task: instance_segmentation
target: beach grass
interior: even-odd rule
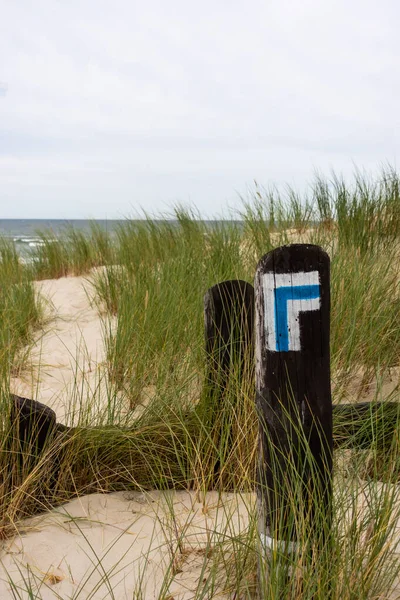
[[[262,255],[281,244],[299,242],[318,243],[331,255],[331,363],[334,402],[356,400],[374,390],[372,401],[397,401],[400,360],[399,289],[400,194],[399,176],[390,168],[373,180],[357,174],[352,185],[333,175],[330,180],[317,176],[306,197],[290,189],[285,195],[256,186],[244,203],[237,220],[211,224],[199,220],[195,211],[176,208],[171,220],[146,218],[140,222],[127,219],[112,237],[94,224],[87,234],[69,229],[57,240],[51,232],[42,232],[30,265],[21,266],[12,243],[0,247],[1,429],[0,468],[3,474],[0,507],[0,534],[4,539],[16,532],[23,518],[86,493],[159,489],[165,496],[163,528],[170,555],[159,597],[172,598],[171,587],[191,539],[189,525],[178,528],[170,490],[187,490],[205,498],[210,489],[246,498],[247,522],[239,531],[233,526],[235,511],[225,515],[222,529],[212,520],[204,550],[202,572],[194,598],[211,598],[223,594],[238,598],[255,598],[258,565],[263,564],[262,598],[371,599],[388,597],[399,576],[400,560],[396,553],[396,525],[399,518],[399,471],[397,426],[392,444],[383,451],[378,439],[382,432],[376,427],[376,438],[368,451],[335,450],[333,515],[318,515],[324,541],[310,537],[309,523],[304,519],[295,493],[290,503],[299,539],[298,551],[290,555],[277,551],[265,554],[257,534],[257,506],[254,500],[258,427],[254,404],[254,381],[243,381],[234,369],[221,403],[219,394],[210,394],[204,384],[206,365],[204,346],[203,298],[207,289],[222,280],[241,279],[252,283],[256,265]],[[107,350],[107,406],[100,410],[93,398],[78,398],[74,404],[86,407],[76,414],[73,432],[60,431],[50,442],[32,469],[32,461],[19,459],[17,442],[9,437],[9,380],[11,371],[22,368],[24,350],[43,322],[40,302],[32,280],[83,274],[93,283]],[[30,579],[21,588],[13,587],[14,598],[21,598],[38,584]],[[100,577],[112,597],[112,574],[106,569]],[[310,549],[313,544],[319,547],[318,562]],[[147,596],[138,582],[137,598]]]
[[[22,366],[23,350],[27,351],[32,340],[33,332],[43,323],[43,312],[41,302],[33,287],[29,274],[20,263],[15,247],[12,243],[2,240],[0,244],[0,366],[2,377],[2,382],[8,382],[9,373],[18,371]]]

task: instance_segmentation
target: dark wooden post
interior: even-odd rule
[[[256,401],[260,426],[260,441],[258,498],[260,510],[260,532],[262,543],[266,548],[275,548],[286,553],[296,549],[298,540],[308,538],[312,544],[319,526],[328,526],[330,515],[332,456],[332,408],[330,382],[329,321],[330,311],[330,263],[328,255],[317,245],[295,244],[275,249],[260,260],[255,277],[256,329]]]
[[[207,291],[204,298],[205,341],[207,358],[207,370],[206,379],[209,390],[214,397],[221,398],[228,384],[230,374],[234,365],[242,376],[253,368],[254,308],[254,289],[252,285],[242,280],[230,280],[216,284]]]
[[[206,461],[210,463],[206,470],[210,475],[209,487],[231,485],[234,478],[234,462],[225,463],[235,442],[232,437],[232,426],[237,417],[240,399],[246,394],[252,384],[254,390],[254,289],[252,285],[242,280],[229,280],[216,284],[207,291],[204,298],[204,307],[206,370],[202,398],[196,409],[196,413],[205,427],[204,432],[207,437],[211,434],[213,451],[209,452],[210,445],[209,440],[205,443],[206,453]],[[225,476],[221,479],[221,470],[224,465],[229,467],[222,470]]]

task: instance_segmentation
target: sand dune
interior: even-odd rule
[[[55,410],[59,422],[66,423],[71,417],[71,399],[77,396],[95,398],[105,401],[106,394],[105,385],[105,351],[101,321],[96,308],[90,301],[94,290],[86,277],[66,277],[55,280],[46,280],[35,283],[36,289],[45,300],[47,323],[44,332],[40,332],[36,337],[36,341],[29,356],[26,368],[20,376],[11,380],[11,389],[14,393],[41,401]]]
[[[63,598],[115,598],[119,600],[137,598],[192,598],[201,578],[203,586],[212,569],[212,548],[222,544],[228,530],[229,537],[244,530],[248,523],[246,504],[254,501],[254,497],[209,493],[201,498],[186,492],[174,492],[167,495],[157,492],[149,494],[127,492],[104,495],[95,494],[78,498],[50,512],[25,521],[19,535],[2,543],[0,574],[0,598],[12,598],[10,579],[21,591],[21,598],[28,598],[26,589],[30,587],[43,599]],[[96,308],[90,301],[92,290],[89,281],[81,276],[36,282],[36,288],[46,300],[48,320],[44,332],[38,334],[23,374],[11,381],[12,392],[34,398],[52,407],[56,411],[58,421],[71,424],[71,396],[96,397],[100,403],[106,399],[105,351],[101,322]],[[219,598],[230,597],[219,590]]]
[[[219,598],[230,598],[229,594],[217,586],[225,584],[225,576],[211,575],[213,568],[213,552],[232,536],[245,530],[247,523],[247,503],[253,501],[249,495],[240,498],[233,494],[208,493],[201,501],[194,494],[183,492],[154,493],[126,492],[107,495],[94,494],[77,499],[50,513],[27,520],[20,536],[6,542],[2,553],[0,572],[0,598],[12,598],[8,578],[25,590],[28,579],[40,598],[47,600],[58,598],[114,598],[121,600],[136,598],[178,598],[183,600],[192,598],[198,585],[204,586],[207,579],[216,577],[216,592]],[[172,518],[171,506],[175,516]]]
[[[218,494],[213,492],[198,496],[190,492],[121,492],[106,495],[96,494],[80,497],[49,512],[24,521],[15,537],[1,542],[0,565],[0,598],[87,599],[114,598],[118,600],[158,598],[184,600],[194,597],[197,588],[213,584],[214,588],[207,597],[230,598],[229,588],[226,584],[227,571],[213,568],[225,542],[248,528],[249,513],[254,505],[254,495]],[[99,405],[106,400],[105,349],[101,322],[96,307],[90,303],[91,287],[86,278],[69,277],[36,283],[37,289],[47,300],[48,321],[44,332],[38,335],[23,373],[12,381],[12,392],[48,403],[56,412],[58,421],[72,424],[71,397],[97,398]],[[400,586],[387,598],[400,598]],[[233,556],[224,558],[233,565]],[[372,397],[373,389],[364,397]]]

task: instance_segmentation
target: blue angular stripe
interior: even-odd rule
[[[277,288],[275,290],[275,320],[276,342],[276,350],[279,352],[289,352],[288,309],[287,304],[288,300],[308,300],[315,299],[320,297],[320,285],[304,285],[300,286],[289,286]]]

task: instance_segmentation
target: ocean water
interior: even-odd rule
[[[94,222],[93,220],[74,219],[70,220],[44,219],[0,219],[0,237],[14,241],[18,252],[23,257],[29,257],[30,253],[34,247],[41,244],[39,233],[45,231],[54,234],[54,239],[62,237],[66,229],[72,227],[78,231],[89,232],[90,228],[90,224]],[[111,233],[116,230],[117,227],[125,221],[122,220],[95,220],[98,225]]]
[[[69,220],[47,219],[0,219],[0,238],[5,238],[14,241],[17,250],[21,258],[29,260],[31,253],[34,248],[42,243],[38,233],[45,231],[56,239],[62,237],[67,228],[73,228],[78,231],[89,232],[91,224],[95,223],[99,226],[107,231],[112,235],[120,225],[127,221],[125,220],[104,220],[98,219],[94,220],[74,219]],[[215,227],[227,221],[203,221],[210,227]],[[242,221],[229,221],[239,226],[243,226]],[[177,224],[178,221],[171,221]]]

